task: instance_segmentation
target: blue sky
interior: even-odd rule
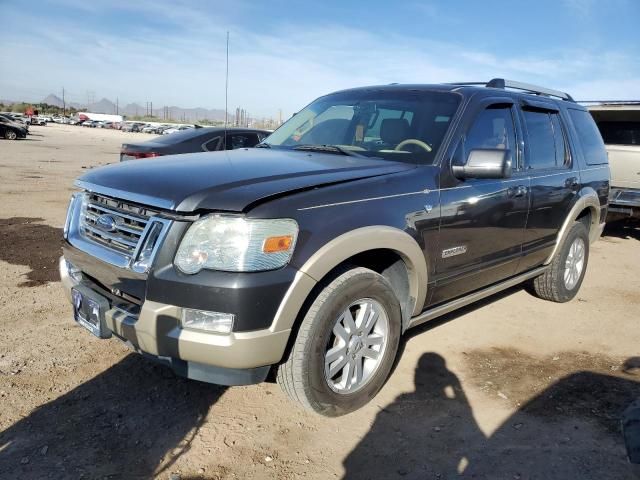
[[[332,1],[296,2],[280,0],[261,1],[111,0],[0,0],[4,32],[0,57],[0,98],[38,101],[51,92],[60,95],[64,85],[69,101],[87,102],[87,97],[119,99],[121,103],[153,101],[154,107],[169,106],[224,108],[225,31],[231,36],[229,107],[243,106],[255,115],[276,116],[279,108],[286,117],[320,95],[340,88],[396,82],[415,83],[486,80],[495,77],[504,77],[566,90],[579,99],[640,99],[640,0],[474,1]]]

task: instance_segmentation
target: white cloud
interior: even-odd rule
[[[0,97],[11,97],[11,92],[21,95],[29,89],[38,89],[37,100],[64,87],[78,100],[85,100],[87,89],[95,93],[95,99],[120,97],[120,103],[154,101],[154,106],[171,105],[223,108],[224,102],[225,36],[227,29],[231,31],[229,109],[240,105],[257,115],[275,115],[280,107],[287,116],[320,95],[338,89],[364,85],[392,83],[428,83],[483,80],[502,76],[568,90],[576,97],[640,97],[640,73],[634,60],[621,53],[615,54],[582,50],[562,50],[541,52],[537,55],[519,55],[505,56],[452,43],[432,41],[400,35],[387,35],[360,28],[350,28],[339,24],[314,26],[282,25],[276,33],[249,31],[229,21],[212,21],[208,3],[189,8],[177,0],[171,4],[150,1],[130,2],[115,1],[107,6],[190,26],[187,30],[154,30],[142,28],[133,36],[97,33],[88,27],[68,22],[51,29],[9,40],[0,51],[0,70],[12,72],[0,78]],[[93,15],[104,13],[105,3],[65,0],[68,4],[81,5]],[[243,4],[238,3],[234,15],[243,9]],[[29,23],[27,18],[17,19],[13,20]],[[220,18],[232,18],[223,12]]]

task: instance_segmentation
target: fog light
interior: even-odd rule
[[[66,267],[67,273],[71,279],[79,283],[82,279],[82,274],[81,270],[76,267],[71,263],[66,260],[64,260]]]
[[[184,307],[182,315],[182,328],[201,330],[219,333],[230,333],[232,329],[234,320],[234,316],[233,314],[185,308]]]

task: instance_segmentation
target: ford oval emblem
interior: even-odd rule
[[[111,215],[105,214],[99,216],[96,221],[97,227],[104,231],[111,232],[116,230],[116,224],[117,226],[116,219]]]

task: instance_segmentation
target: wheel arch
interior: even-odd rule
[[[558,233],[553,251],[545,261],[545,265],[550,264],[555,256],[558,252],[572,224],[578,219],[585,218],[589,219],[588,226],[590,243],[595,242],[601,233],[601,229],[599,228],[601,207],[598,195],[595,190],[588,188],[580,192],[580,196],[571,209]]]
[[[313,254],[298,271],[292,283],[280,304],[270,328],[273,332],[293,328],[299,313],[315,286],[334,270],[345,263],[371,268],[386,277],[390,282],[396,293],[401,295],[406,290],[408,300],[399,299],[403,308],[403,328],[407,324],[410,317],[419,313],[426,299],[428,277],[427,266],[423,250],[409,234],[397,228],[386,226],[370,226],[356,229],[339,236],[330,241]],[[372,260],[377,254],[385,257],[386,261],[377,263],[379,269],[373,265]],[[402,269],[406,272],[407,284],[403,291],[402,277]],[[401,264],[392,260],[394,256],[401,261]]]

